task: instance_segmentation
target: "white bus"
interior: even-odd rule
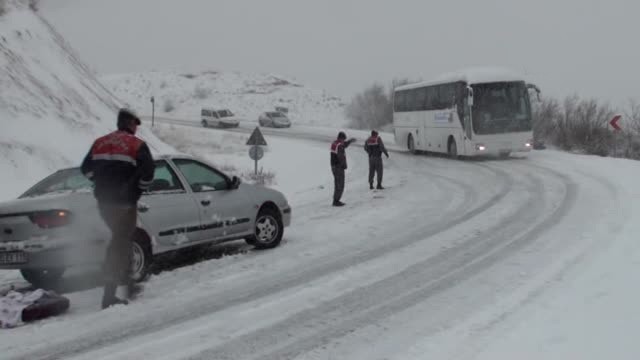
[[[413,153],[420,151],[445,153],[454,158],[462,156],[492,155],[506,157],[513,152],[529,152],[533,145],[532,118],[528,89],[533,88],[538,91],[536,86],[527,84],[524,79],[508,70],[494,69],[473,69],[441,76],[438,80],[401,86],[394,89],[393,120],[396,144],[407,147]]]

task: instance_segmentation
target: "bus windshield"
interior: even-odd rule
[[[497,83],[488,83],[472,85],[474,96],[474,101],[472,117],[473,125],[473,129],[476,134],[492,134],[529,131],[532,130],[531,111],[527,88],[524,82],[499,82]]]

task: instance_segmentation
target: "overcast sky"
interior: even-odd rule
[[[102,73],[134,72],[155,69],[199,70],[204,69],[233,70],[248,72],[271,72],[291,76],[308,85],[347,97],[374,81],[389,82],[393,77],[428,78],[466,66],[483,65],[507,66],[526,73],[548,94],[556,96],[574,93],[620,103],[631,97],[640,99],[640,27],[639,22],[640,0],[461,0],[457,1],[437,0],[141,0],[43,0],[43,13],[95,69]]]

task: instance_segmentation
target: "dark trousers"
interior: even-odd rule
[[[371,156],[369,159],[369,177],[368,179],[371,186],[373,185],[374,175],[377,174],[377,185],[381,187],[383,176],[383,164],[382,157]]]
[[[344,192],[345,180],[345,171],[342,167],[332,167],[332,171],[334,178],[334,192],[333,199],[334,203],[340,201],[341,198]]]
[[[117,286],[130,283],[131,278],[133,247],[133,237],[135,232],[137,219],[137,209],[135,205],[123,205],[99,204],[100,215],[113,234],[106,253],[105,264],[105,279],[103,301],[108,301],[115,298]]]

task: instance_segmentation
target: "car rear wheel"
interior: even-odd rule
[[[407,147],[411,154],[416,154],[417,152],[415,147],[415,143],[412,135],[411,134],[408,136],[408,140]]]
[[[20,271],[23,278],[37,288],[41,288],[46,289],[54,287],[60,282],[65,271],[65,268],[51,268],[49,269],[21,269]]]
[[[260,210],[257,217],[254,228],[254,235],[247,239],[247,243],[258,249],[268,249],[277,247],[281,242],[283,235],[283,226],[280,214],[277,210],[269,207],[267,207]]]

